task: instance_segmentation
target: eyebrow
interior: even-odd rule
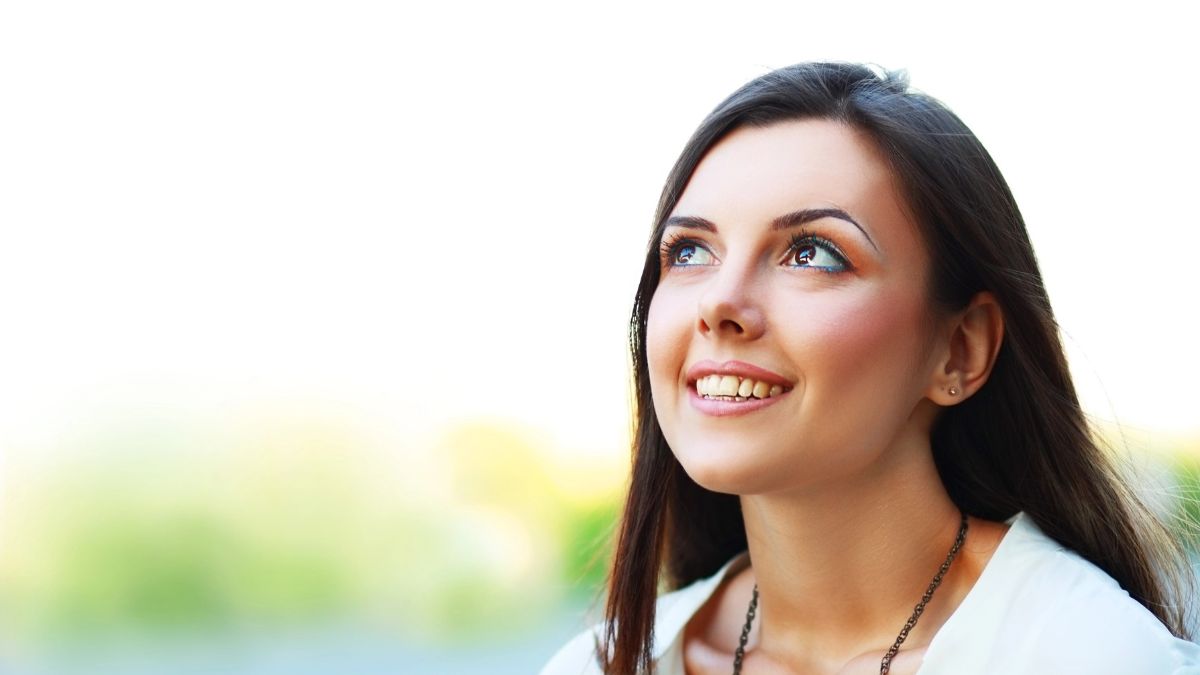
[[[847,222],[855,226],[878,252],[878,247],[862,225],[842,209],[832,208],[821,208],[819,209],[802,209],[782,215],[772,220],[770,227],[772,231],[778,231],[798,227],[813,221],[825,218],[836,218]],[[665,221],[664,226],[676,226],[707,231],[715,233],[718,228],[714,223],[704,218],[693,216],[672,216]]]

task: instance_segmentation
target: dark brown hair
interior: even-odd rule
[[[809,63],[775,70],[746,84],[709,114],[688,142],[669,175],[659,203],[631,321],[630,340],[635,379],[636,415],[631,483],[619,529],[609,582],[605,629],[596,650],[607,674],[651,673],[656,596],[661,582],[675,590],[713,573],[747,546],[738,496],[707,491],[688,477],[668,446],[658,424],[651,399],[645,338],[649,305],[660,278],[659,242],[667,219],[704,154],[734,129],[806,118],[836,120],[872,137],[893,168],[931,256],[931,306],[946,311],[961,310],[978,291],[992,291],[1005,316],[1005,336],[989,380],[974,396],[943,411],[930,434],[933,454],[944,487],[962,512],[1000,522],[1023,510],[1046,534],[1103,569],[1178,636],[1187,634],[1183,594],[1188,576],[1180,546],[1124,482],[1090,432],[1071,380],[1055,321],[1022,216],[1001,173],[981,143],[954,113],[932,97],[910,90],[905,76],[853,64]]]

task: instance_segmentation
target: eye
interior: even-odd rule
[[[704,266],[713,264],[713,255],[701,243],[695,240],[683,238],[664,239],[661,246],[662,257],[665,265],[670,267],[693,266]]]
[[[786,261],[790,267],[806,267],[815,268],[825,272],[838,272],[846,270],[849,266],[846,258],[834,244],[823,238],[812,235],[795,235],[792,240]]]

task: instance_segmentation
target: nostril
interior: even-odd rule
[[[757,308],[750,305],[725,302],[706,304],[702,302],[698,308],[695,327],[699,334],[708,335],[720,334],[741,339],[759,335],[762,331],[762,319]]]

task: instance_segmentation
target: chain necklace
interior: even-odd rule
[[[967,516],[963,512],[957,536],[946,558],[933,578],[929,586],[915,608],[894,642],[881,661],[880,668],[880,675],[888,675],[892,660],[924,611],[934,592],[938,588],[965,540],[968,526]],[[733,675],[740,675],[746,647],[752,623],[756,613],[759,595],[756,583],[753,589],[752,596],[734,659]]]

